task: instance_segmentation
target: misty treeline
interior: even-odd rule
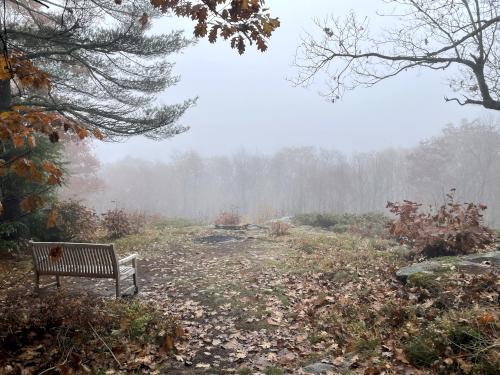
[[[129,158],[103,166],[99,172],[102,187],[98,193],[81,194],[76,198],[83,199],[99,211],[116,207],[169,217],[180,217],[205,220],[211,220],[222,211],[236,211],[248,220],[261,221],[276,217],[314,212],[356,213],[375,212],[386,212],[386,202],[407,199],[428,204],[442,204],[450,188],[457,188],[456,199],[488,204],[487,219],[493,226],[500,223],[500,128],[491,120],[476,121],[447,126],[439,136],[423,141],[416,147],[409,149],[388,149],[376,152],[358,153],[348,156],[337,151],[312,148],[286,148],[272,155],[254,154],[242,151],[229,156],[215,157],[203,157],[195,152],[179,153],[169,162],[154,162]]]

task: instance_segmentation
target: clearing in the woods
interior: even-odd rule
[[[498,361],[498,277],[492,273],[480,275],[450,274],[432,278],[417,278],[404,285],[395,278],[396,269],[411,262],[405,258],[405,249],[386,239],[298,227],[285,236],[275,237],[260,227],[251,227],[245,231],[223,230],[199,226],[180,227],[155,225],[148,227],[144,234],[119,239],[116,244],[120,256],[136,252],[140,255],[139,269],[140,295],[116,302],[111,298],[114,291],[113,281],[64,278],[60,293],[48,289],[40,296],[34,296],[30,258],[2,261],[0,301],[3,305],[1,319],[3,344],[0,353],[0,373],[75,373],[242,374],[329,373],[333,374],[430,373],[455,369],[456,373],[496,373]],[[95,302],[97,311],[114,311],[97,321],[98,313],[91,312],[93,321],[79,313]],[[68,324],[76,318],[82,327]]]

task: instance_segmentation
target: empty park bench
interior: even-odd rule
[[[47,287],[55,285],[60,287],[60,276],[66,276],[114,279],[116,284],[116,297],[120,297],[121,293],[121,285],[122,281],[129,277],[133,277],[133,285],[122,292],[125,294],[134,288],[134,294],[138,293],[137,266],[137,254],[130,255],[125,258],[118,260],[112,244],[69,243],[61,242],[30,242],[34,264],[35,278],[35,290],[39,292],[40,286],[40,276],[56,276],[56,281],[44,286]]]

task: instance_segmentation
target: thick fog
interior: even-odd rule
[[[69,189],[77,199],[84,199],[99,211],[116,207],[169,217],[181,217],[210,221],[223,210],[236,211],[250,221],[261,222],[271,218],[311,212],[384,212],[387,201],[407,199],[427,204],[442,204],[450,188],[457,188],[456,199],[484,203],[490,206],[487,215],[488,222],[495,225],[500,224],[500,208],[497,203],[500,197],[500,129],[489,121],[477,121],[447,127],[439,136],[422,141],[418,147],[403,149],[388,149],[376,152],[358,153],[349,156],[337,151],[311,147],[283,149],[275,153],[267,154],[239,151],[229,156],[203,157],[194,151],[177,154],[170,162],[155,162],[131,157],[96,168],[95,163],[90,161],[91,168],[80,168],[80,173],[74,170],[73,184],[78,187]],[[85,180],[93,182],[83,191],[78,189],[86,172]],[[98,179],[89,178],[91,174]]]
[[[352,8],[358,15],[373,17],[378,10],[387,10],[385,1],[361,0],[340,1],[318,0],[308,2],[273,0],[270,4],[273,13],[280,17],[282,25],[271,39],[266,54],[250,48],[244,56],[239,56],[224,43],[212,45],[204,39],[174,58],[175,70],[182,78],[180,83],[163,94],[159,100],[168,103],[199,96],[198,103],[181,120],[192,129],[169,140],[155,141],[134,137],[122,143],[97,142],[95,152],[104,165],[98,173],[105,187],[87,200],[99,210],[117,206],[128,209],[170,216],[210,219],[222,210],[235,210],[252,220],[308,212],[354,212],[383,211],[388,200],[408,199],[430,204],[441,204],[449,188],[456,188],[459,199],[489,204],[488,221],[499,224],[500,141],[497,128],[489,127],[498,116],[478,106],[461,106],[443,100],[450,91],[445,79],[456,73],[451,67],[448,71],[413,70],[369,88],[352,91],[334,105],[318,95],[321,78],[310,89],[294,88],[288,79],[296,74],[291,64],[303,33],[314,32],[313,19],[347,14]],[[154,25],[152,32],[178,29],[192,30],[191,22],[168,18]],[[445,125],[475,118],[489,118],[482,121],[486,127],[467,127],[454,131]],[[387,26],[383,17],[371,24],[374,29]]]
[[[373,18],[372,26],[373,30],[386,25],[377,24],[376,10],[387,10],[392,7],[381,0],[314,0],[308,1],[272,0],[269,4],[273,13],[280,18],[281,26],[269,41],[269,49],[264,54],[250,47],[241,57],[226,43],[211,44],[206,40],[201,40],[177,56],[173,56],[174,72],[181,76],[181,81],[161,95],[160,102],[177,103],[188,98],[198,97],[197,105],[184,115],[180,122],[191,127],[189,131],[168,140],[157,142],[137,136],[122,143],[98,143],[97,148],[98,157],[104,162],[119,160],[127,156],[150,160],[168,161],[173,153],[194,150],[204,156],[229,155],[242,149],[252,152],[273,153],[284,147],[305,147],[312,146],[342,151],[347,154],[382,149],[389,147],[413,147],[423,138],[438,134],[441,128],[448,123],[479,117],[488,114],[486,110],[473,106],[462,107],[453,103],[445,103],[444,96],[454,96],[445,80],[456,72],[452,68],[447,71],[413,70],[368,89],[360,89],[350,92],[340,101],[333,104],[317,94],[322,89],[322,76],[310,89],[296,88],[286,79],[295,77],[298,72],[291,66],[302,36],[308,32],[317,33],[313,20],[331,15],[343,17],[352,9],[361,17],[365,15]],[[166,18],[157,23],[151,32],[182,28],[190,36],[193,25],[190,21],[180,21],[175,18]],[[388,17],[380,19],[388,23]]]

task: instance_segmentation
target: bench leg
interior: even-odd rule
[[[56,275],[56,285],[58,289],[61,285],[60,282],[60,276],[58,275]]]
[[[134,292],[134,294],[138,294],[139,290],[138,279],[138,274],[137,259],[134,258],[132,261],[132,265],[135,271],[133,275],[133,282],[135,287]]]
[[[120,290],[120,280],[118,275],[118,278],[116,280],[116,298],[117,298],[121,297]]]
[[[35,272],[35,286],[34,290],[35,288],[35,293],[39,293],[40,287],[40,277],[38,273],[39,272]]]
[[[135,287],[134,292],[134,294],[138,294],[139,290],[137,274],[136,272],[133,276],[133,282]]]

